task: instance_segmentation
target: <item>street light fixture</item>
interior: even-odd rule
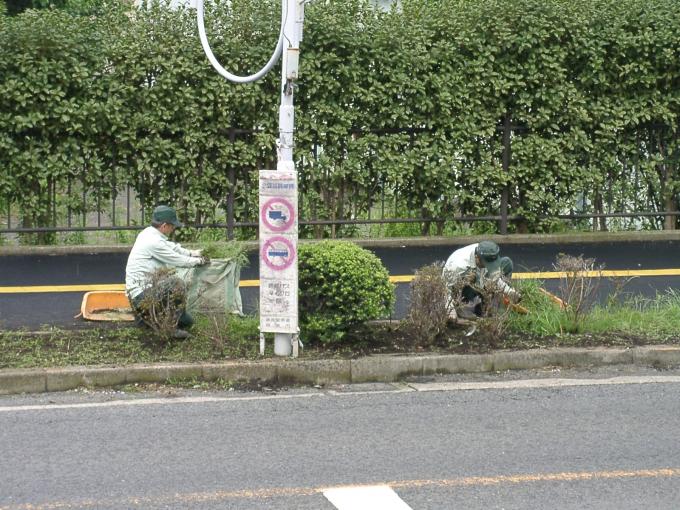
[[[265,333],[275,333],[274,353],[278,356],[297,356],[299,343],[297,247],[298,235],[298,182],[293,160],[294,132],[294,83],[298,78],[299,44],[302,39],[305,0],[282,0],[280,33],[276,47],[270,59],[260,71],[249,76],[237,76],[225,70],[214,57],[206,36],[204,21],[204,0],[197,0],[197,21],[200,40],[209,61],[219,74],[230,81],[238,83],[251,83],[263,77],[283,54],[281,89],[281,100],[279,114],[279,137],[277,141],[278,158],[276,171],[261,169],[259,178],[260,208],[259,214],[260,222],[260,353],[264,353]]]

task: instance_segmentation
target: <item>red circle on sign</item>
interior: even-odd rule
[[[291,227],[295,220],[295,213],[293,204],[284,198],[274,197],[265,202],[261,211],[261,220],[269,229],[275,232],[281,232],[285,231]],[[284,218],[283,224],[278,226],[269,222],[272,218],[268,217],[275,213],[281,214],[281,211],[271,210],[269,209],[276,204],[282,204],[288,211],[288,218]]]
[[[287,239],[281,236],[277,236],[269,239],[263,245],[261,252],[261,258],[267,267],[273,270],[280,271],[286,269],[292,265],[295,260],[295,249],[292,243]],[[269,258],[270,256],[276,258],[281,258],[283,262],[280,264],[276,264]],[[274,246],[274,243],[283,243],[286,248]],[[285,255],[283,254],[284,250],[288,251]]]

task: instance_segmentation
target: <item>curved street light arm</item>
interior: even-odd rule
[[[247,76],[240,76],[230,73],[222,67],[215,57],[208,42],[204,22],[204,0],[197,0],[197,21],[200,40],[205,53],[212,65],[219,74],[228,80],[238,83],[250,83],[258,80],[264,76],[273,66],[277,61],[281,55],[283,47],[284,33],[284,27],[287,15],[287,5],[286,0],[282,0],[281,21],[281,27],[277,45],[270,59],[261,70],[254,74]]]

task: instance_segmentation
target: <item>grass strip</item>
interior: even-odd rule
[[[517,283],[524,296],[521,304],[530,310],[527,315],[511,314],[508,319],[508,328],[503,337],[490,341],[475,335],[467,338],[465,328],[451,328],[445,335],[426,345],[418,338],[411,336],[397,323],[379,327],[363,327],[340,345],[305,345],[303,357],[352,357],[373,353],[430,351],[463,353],[485,351],[502,348],[509,349],[543,348],[561,346],[590,346],[607,345],[628,346],[663,343],[680,344],[680,294],[670,291],[651,299],[638,296],[600,306],[592,306],[575,324],[571,317],[539,290],[540,282],[526,281]],[[16,331],[0,331],[0,368],[24,368],[84,365],[117,365],[160,362],[204,362],[259,358],[259,322],[257,317],[216,316],[197,316],[192,336],[185,340],[159,340],[148,331],[120,324],[77,331],[52,329],[35,333]],[[269,339],[264,357],[272,357],[273,342]]]
[[[224,317],[217,322],[207,317],[198,317],[192,336],[186,340],[162,340],[154,337],[149,331],[127,326],[117,326],[84,330],[50,330],[37,333],[16,331],[0,332],[0,368],[56,367],[78,365],[116,365],[136,363],[169,362],[191,362],[218,361],[228,359],[251,359],[259,356],[259,343],[258,322],[256,318]]]

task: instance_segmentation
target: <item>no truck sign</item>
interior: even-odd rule
[[[296,171],[262,170],[259,178],[260,276],[260,331],[278,333],[298,333],[298,308],[297,304],[298,284],[297,255],[298,222],[297,199],[297,175]]]
[[[296,217],[295,207],[290,199],[286,197],[271,197],[261,207],[260,221],[270,232],[288,232],[295,223]]]

